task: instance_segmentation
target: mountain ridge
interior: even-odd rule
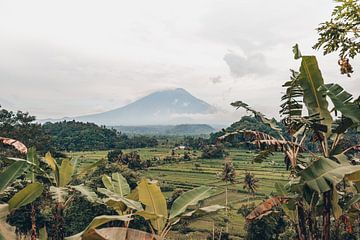
[[[47,121],[54,122],[68,120],[74,120],[84,122],[92,122],[99,125],[114,126],[133,126],[158,125],[194,124],[194,120],[192,116],[200,114],[212,114],[218,111],[215,107],[200,99],[195,97],[183,88],[177,88],[173,89],[156,91],[122,107],[99,113],[73,117],[67,117],[60,119],[49,119],[41,120],[42,123]]]

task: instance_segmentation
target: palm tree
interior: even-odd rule
[[[249,194],[254,195],[258,187],[257,183],[260,181],[250,172],[246,171],[243,183],[243,189],[245,189],[247,190]]]
[[[231,159],[226,159],[224,165],[223,171],[219,173],[219,176],[221,180],[225,182],[225,208],[226,214],[228,217],[228,183],[233,184],[236,182],[236,172]],[[228,233],[228,225],[226,225],[226,229]]]

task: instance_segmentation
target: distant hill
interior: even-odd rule
[[[99,125],[114,126],[118,126],[122,125],[128,126],[151,125],[174,125],[184,123],[194,123],[192,116],[202,114],[211,114],[217,112],[216,108],[205,102],[195,97],[185,90],[181,88],[159,91],[153,93],[125,106],[109,111],[101,113],[56,120],[49,119],[41,121],[43,122],[48,121],[53,122],[65,120],[74,120],[84,122],[91,122]]]
[[[205,124],[181,124],[179,125],[162,125],[140,126],[115,126],[111,127],[121,132],[126,134],[135,135],[139,134],[142,135],[174,135],[181,136],[188,135],[186,136],[195,135],[209,135],[217,130],[209,125]]]

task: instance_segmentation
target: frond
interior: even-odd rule
[[[67,197],[69,193],[67,188],[61,187],[57,187],[51,186],[50,189],[50,193],[53,200],[59,203],[63,203],[65,202]]]

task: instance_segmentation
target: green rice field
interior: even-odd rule
[[[276,153],[272,156],[262,163],[253,163],[252,160],[256,153],[248,151],[235,149],[227,149],[228,154],[227,158],[232,159],[237,175],[237,182],[228,186],[229,191],[228,196],[230,210],[229,215],[229,222],[228,226],[232,239],[240,239],[244,234],[244,229],[245,219],[236,211],[244,204],[248,204],[253,202],[259,203],[274,191],[275,182],[286,183],[288,179],[289,173],[285,168],[283,161],[284,158],[282,153]],[[141,173],[148,178],[158,180],[161,185],[171,186],[175,190],[177,189],[188,190],[201,185],[210,186],[214,188],[214,195],[205,201],[204,205],[218,204],[225,205],[225,183],[220,180],[216,174],[222,170],[224,159],[201,159],[201,151],[190,151],[191,160],[151,167]],[[170,239],[206,239],[206,237],[212,230],[213,226],[217,229],[225,228],[224,218],[226,217],[224,209],[214,214],[202,216],[188,222],[188,226],[191,230],[189,233],[181,234],[175,231],[171,232]],[[171,150],[168,148],[147,148],[126,150],[123,152],[138,151],[142,160],[152,159],[155,157],[162,159],[171,154]],[[243,180],[245,171],[249,171],[254,174],[257,179],[259,179],[257,193],[253,196],[249,195],[243,188]],[[108,151],[98,151],[96,152],[82,152],[66,153],[72,157],[83,157],[87,159],[97,159],[106,158]],[[165,196],[170,197],[173,192],[164,192]],[[175,153],[181,156],[184,151],[179,151]]]

